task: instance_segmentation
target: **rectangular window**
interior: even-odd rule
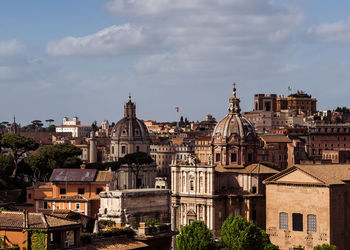
[[[220,161],[220,154],[218,152],[216,155],[216,162]]]
[[[280,213],[279,214],[279,228],[284,230],[288,230],[288,213],[282,212]]]
[[[102,188],[96,188],[96,194],[100,194],[98,193],[102,192]]]
[[[64,188],[60,188],[60,192],[61,196],[62,194],[66,194],[66,189]]]
[[[316,215],[310,214],[308,215],[307,216],[307,232],[316,232],[317,230],[317,226]]]
[[[28,199],[31,199],[31,193],[28,194]]]
[[[126,147],[124,146],[122,146],[121,150],[123,155],[124,154],[126,153]]]
[[[294,213],[292,214],[293,224],[293,231],[303,231],[303,215],[299,213]]]
[[[47,201],[44,201],[43,203],[43,207],[44,209],[48,209],[48,205]]]
[[[248,162],[251,163],[252,161],[252,154],[250,152],[248,155]]]
[[[231,153],[231,162],[236,162],[237,160],[237,154],[235,153]]]
[[[85,193],[84,188],[79,188],[78,190],[78,194],[84,194]]]
[[[114,146],[112,146],[112,154],[114,154]]]

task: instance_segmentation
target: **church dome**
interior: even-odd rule
[[[239,139],[243,140],[249,137],[256,137],[254,126],[245,118],[241,116],[239,104],[240,100],[236,96],[236,87],[233,91],[233,95],[229,101],[229,110],[228,108],[229,113],[219,122],[217,124],[214,129],[213,133],[213,137],[228,138],[233,136]]]
[[[212,141],[213,146],[212,150],[213,160],[212,158],[214,164],[226,167],[241,167],[256,161],[257,151],[257,136],[255,132],[254,127],[247,119],[241,116],[239,104],[241,100],[236,97],[236,89],[234,86],[233,95],[229,100],[228,114],[216,125],[213,132]]]
[[[116,123],[112,130],[112,138],[117,139],[122,139],[142,141],[149,141],[150,139],[149,134],[147,128],[142,120],[138,119],[136,116],[136,105],[129,98],[129,100],[124,106],[124,117]]]
[[[144,152],[149,154],[151,140],[146,126],[145,126],[144,122],[136,117],[136,105],[131,101],[131,97],[129,97],[129,101],[125,103],[124,108],[124,117],[116,123],[111,132],[110,160],[117,160],[127,154],[131,154],[137,152]]]

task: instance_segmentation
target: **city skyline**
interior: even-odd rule
[[[253,110],[254,93],[275,93],[279,95],[288,95],[288,85],[294,90],[303,90],[317,98],[318,109],[333,109],[339,106],[348,106],[346,93],[350,88],[347,83],[349,66],[347,42],[349,42],[350,23],[347,11],[349,3],[340,0],[337,5],[316,1],[220,1],[216,3],[192,1],[126,1],[116,0],[102,2],[70,1],[50,2],[38,1],[34,3],[15,1],[2,1],[0,12],[0,21],[5,26],[0,35],[0,103],[3,107],[0,114],[2,120],[11,122],[14,114],[23,126],[32,120],[53,118],[58,126],[64,116],[78,116],[84,125],[96,120],[100,123],[104,119],[114,122],[122,117],[123,106],[130,92],[137,105],[137,114],[143,120],[172,121],[176,119],[175,107],[179,106],[181,114],[191,120],[204,120],[206,114],[211,113],[218,121],[226,115],[227,101],[232,93],[232,83],[236,81],[243,112]]]

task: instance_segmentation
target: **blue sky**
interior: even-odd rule
[[[182,114],[192,120],[203,120],[209,112],[219,120],[226,114],[228,99],[232,92],[232,82],[236,80],[243,112],[253,109],[253,93],[272,93],[288,95],[287,87],[304,90],[318,98],[318,109],[332,109],[337,106],[350,106],[348,99],[350,88],[349,80],[350,72],[350,30],[349,1],[335,1],[231,0],[120,0],[94,1],[90,0],[30,1],[2,0],[0,7],[0,121],[11,121],[14,114],[23,125],[35,119],[45,120],[52,117],[59,125],[63,116],[78,115],[85,124],[103,120],[118,121],[123,114],[123,105],[130,92],[137,105],[138,118],[163,121],[176,119],[174,106],[180,106]]]

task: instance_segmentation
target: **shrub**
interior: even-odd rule
[[[321,245],[316,246],[315,245],[314,250],[337,250],[337,247],[335,245],[323,244]]]
[[[160,222],[156,219],[146,219],[145,221],[145,225],[148,227],[153,227],[158,223]]]
[[[110,220],[99,220],[98,223],[99,228],[102,228],[100,229],[107,227],[111,227],[115,226],[116,223],[114,221]]]
[[[83,244],[87,244],[91,243],[92,239],[92,235],[89,233],[82,233],[80,236],[80,238]]]

